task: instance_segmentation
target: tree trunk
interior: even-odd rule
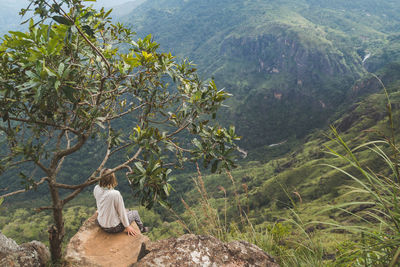
[[[49,231],[48,229],[49,234],[49,238],[51,257],[53,264],[57,263],[61,260],[62,256],[62,244],[65,232],[64,227],[63,215],[62,210],[63,206],[59,195],[58,189],[50,181],[49,188],[51,193],[53,205],[52,204],[53,210],[53,216],[54,224],[50,226]]]

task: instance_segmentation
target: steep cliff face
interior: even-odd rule
[[[258,72],[263,72],[267,74],[286,72],[290,72],[293,76],[299,80],[306,78],[305,76],[314,72],[326,75],[353,74],[357,74],[361,67],[361,60],[348,55],[345,58],[345,54],[330,44],[324,44],[324,46],[308,46],[301,41],[300,36],[290,36],[285,27],[279,27],[280,35],[268,34],[251,37],[230,37],[224,40],[221,46],[221,53],[227,57],[242,57],[244,60],[253,61],[254,65]],[[317,39],[314,42],[322,41]]]
[[[270,26],[267,34],[243,36],[229,36],[222,43],[220,49],[224,64],[218,68],[214,74],[217,80],[233,91],[237,98],[236,104],[233,100],[230,110],[224,115],[236,122],[239,133],[244,136],[244,142],[249,149],[278,142],[294,136],[301,137],[307,134],[313,128],[324,125],[331,115],[346,98],[353,84],[360,76],[362,65],[360,57],[347,50],[336,47],[328,40],[320,36],[311,28],[299,30],[289,25]]]
[[[322,19],[328,12],[317,10],[305,0],[276,2],[227,0],[215,2],[206,0],[192,1],[175,1],[169,2],[159,0],[145,3],[126,19],[131,22],[141,36],[151,32],[166,50],[172,50],[176,55],[188,57],[197,64],[200,72],[206,77],[213,77],[219,87],[224,88],[235,96],[228,102],[229,108],[220,114],[221,121],[234,123],[243,139],[241,145],[248,149],[256,148],[279,142],[287,138],[304,136],[312,129],[323,125],[329,121],[330,114],[342,103],[353,84],[360,77],[363,68],[361,55],[357,54],[357,48],[350,45],[353,40],[337,27],[331,29]],[[350,22],[346,21],[344,29],[348,27]],[[334,12],[335,23],[337,17]]]
[[[361,58],[350,51],[336,47],[328,40],[320,37],[311,29],[300,31],[288,25],[272,26],[269,33],[253,36],[235,36],[227,37],[221,44],[220,53],[226,63],[216,70],[217,76],[240,75],[244,78],[249,76],[248,83],[253,83],[253,88],[242,90],[244,94],[252,90],[265,91],[269,89],[288,91],[297,90],[316,99],[322,97],[325,103],[335,105],[335,99],[328,95],[334,90],[348,90],[349,87],[338,88],[330,83],[340,84],[345,82],[347,86],[351,86],[353,81],[360,76],[362,69]],[[305,40],[307,35],[313,36],[311,44]],[[243,64],[234,64],[238,61]],[[265,87],[260,89],[260,85]]]

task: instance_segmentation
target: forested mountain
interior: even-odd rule
[[[234,95],[229,108],[221,116],[221,120],[234,122],[243,138],[243,145],[249,150],[297,137],[302,137],[312,129],[326,124],[332,115],[349,95],[351,86],[364,74],[364,65],[375,71],[383,61],[378,56],[385,47],[390,46],[400,23],[399,17],[400,7],[396,1],[240,1],[236,0],[208,1],[167,1],[158,0],[146,2],[131,14],[125,18],[141,36],[151,33],[164,49],[183,57],[188,57],[196,63],[205,77],[214,76],[219,87],[224,87]]]
[[[397,74],[397,69],[389,65],[400,58],[399,32],[400,20],[397,15],[400,11],[400,5],[395,1],[314,1],[310,0],[290,1],[254,1],[224,0],[219,1],[195,0],[162,0],[138,1],[116,2],[118,8],[128,7],[113,19],[132,24],[133,29],[142,37],[150,33],[165,51],[169,51],[181,58],[187,57],[195,63],[204,77],[214,77],[218,87],[225,88],[233,94],[226,108],[217,116],[223,123],[236,125],[243,138],[242,144],[246,150],[250,150],[247,159],[265,162],[287,152],[302,143],[301,139],[317,127],[323,127],[341,117],[343,112],[361,96],[379,91],[379,84],[367,82],[363,78],[367,71]],[[100,148],[90,146],[75,158],[66,162],[66,168],[61,173],[63,179],[75,182],[85,178],[91,167],[86,162],[87,156],[96,157]],[[19,179],[10,179],[18,175],[18,171],[7,175],[0,183],[2,187],[19,186]],[[0,4],[17,9],[11,0]],[[126,17],[117,16],[131,9],[135,9]],[[72,168],[81,170],[71,173]],[[392,83],[397,79],[386,79]]]
[[[348,187],[356,183],[345,174],[360,176],[351,163],[340,161],[327,154],[329,148],[342,149],[332,138],[332,132],[327,126],[333,123],[352,149],[371,140],[395,140],[389,147],[380,144],[373,149],[387,153],[392,147],[396,151],[399,140],[400,76],[400,4],[399,0],[284,0],[280,1],[264,0],[139,0],[117,4],[115,20],[130,24],[141,38],[151,34],[164,51],[170,51],[180,59],[187,58],[195,63],[203,77],[214,77],[218,88],[224,88],[233,95],[217,117],[222,123],[235,125],[242,138],[241,145],[248,153],[247,158],[238,162],[239,168],[232,172],[233,180],[227,175],[209,175],[204,171],[203,181],[197,181],[197,189],[191,178],[198,175],[185,173],[177,175],[170,201],[178,214],[189,221],[189,227],[199,226],[192,213],[201,214],[204,210],[201,199],[205,194],[217,211],[227,216],[231,237],[242,238],[238,225],[237,202],[246,210],[256,241],[267,249],[273,246],[265,240],[273,236],[274,252],[281,255],[296,247],[293,241],[299,238],[291,227],[285,228],[280,224],[294,209],[305,222],[328,220],[333,224],[338,222],[350,225],[355,223],[380,223],[381,218],[374,209],[368,215],[357,213],[374,206],[360,204],[352,209],[342,206],[337,211],[320,215],[321,207],[349,202],[360,202],[369,198],[361,194],[354,198],[348,194]],[[343,253],[352,256],[354,246],[365,241],[340,228],[323,232],[325,226],[311,224],[313,228],[301,229],[303,233],[315,232],[317,243],[325,248],[318,252],[321,260],[331,260]],[[184,232],[177,222],[177,215],[158,207],[155,213],[146,211],[146,215],[154,227],[153,238],[166,237]],[[66,161],[61,174],[63,180],[77,182],[91,171],[86,162],[87,158],[95,159],[100,148],[90,146],[75,158]],[[356,154],[361,165],[374,171],[377,177],[389,177],[396,174],[396,167],[388,168],[383,161],[398,160],[398,151],[382,160],[371,149],[361,148]],[[85,193],[73,204],[81,207],[68,209],[67,230],[75,231],[83,218],[92,212],[93,198]],[[30,225],[21,221],[29,212],[17,210],[10,216],[0,215],[0,225],[7,234],[17,236],[18,241],[27,241],[18,228],[30,229]],[[0,189],[12,184],[20,186],[16,173],[0,179]],[[47,235],[43,232],[32,233],[26,230],[28,238]],[[44,224],[40,215],[32,215],[37,226]],[[341,167],[344,171],[324,166],[329,164]],[[202,185],[209,193],[198,194]],[[385,197],[400,189],[387,190]],[[388,116],[388,107],[392,108],[392,117]],[[348,215],[354,211],[359,218]],[[3,207],[13,209],[7,202]],[[383,84],[388,91],[386,96],[383,90]],[[18,202],[20,208],[27,202]],[[125,189],[126,200],[130,196]],[[312,266],[308,265],[292,265],[285,266]],[[395,131],[390,130],[391,122]],[[392,101],[389,106],[387,96]],[[42,198],[43,205],[48,200]]]

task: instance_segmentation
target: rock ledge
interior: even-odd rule
[[[268,267],[278,267],[273,258],[255,245],[244,241],[236,241],[225,243],[211,236],[203,236],[188,234],[177,238],[173,238],[156,242],[146,243],[144,250],[142,249],[139,261],[133,265],[134,267],[157,266],[185,266],[218,267],[222,266],[229,267],[253,266]]]
[[[71,239],[67,247],[65,255],[65,261],[67,262],[66,266],[106,267],[117,266],[119,267],[130,266],[137,261],[143,242],[147,242],[148,238],[140,234],[134,237],[129,236],[125,233],[110,234],[103,231],[96,223],[97,214],[95,214],[84,223],[76,234]],[[131,225],[139,232],[138,226],[134,223]]]

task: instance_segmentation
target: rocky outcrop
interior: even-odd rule
[[[4,236],[0,231],[0,266],[26,267],[37,266],[45,266],[50,260],[50,254],[48,249],[43,243],[36,241],[25,243],[20,246],[13,240]]]
[[[220,53],[228,58],[233,56],[243,58],[252,62],[257,68],[250,71],[257,71],[261,73],[265,73],[269,76],[280,73],[289,73],[298,79],[309,79],[309,76],[321,76],[320,78],[333,75],[351,74],[358,77],[357,72],[361,67],[361,63],[359,59],[349,54],[347,50],[340,51],[332,45],[328,45],[330,41],[314,36],[314,42],[310,43],[303,41],[300,33],[292,33],[298,28],[294,29],[288,26],[280,26],[279,30],[280,34],[273,33],[254,36],[229,37],[225,39],[221,45]]]
[[[125,233],[109,234],[100,229],[96,222],[96,214],[84,223],[78,232],[70,241],[66,250],[65,260],[67,266],[85,266],[89,267],[108,266],[133,266],[137,267],[152,266],[162,267],[163,266],[199,266],[203,267],[212,266],[229,266],[234,267],[247,266],[278,267],[273,258],[256,246],[244,241],[234,241],[229,243],[225,243],[211,236],[185,235],[178,238],[173,238],[156,242],[149,242],[148,238],[140,234],[134,237],[129,236]],[[138,230],[134,222],[133,225]]]
[[[203,236],[188,234],[178,238],[174,238],[146,244],[141,253],[139,261],[132,266],[136,267],[157,266],[161,267],[166,266],[196,267],[194,266],[209,267],[216,266],[220,267],[225,266],[237,267],[246,266],[278,267],[273,258],[256,246],[244,241],[236,241],[225,243],[211,236]]]
[[[140,250],[143,242],[149,241],[147,237],[140,234],[134,237],[129,236],[125,233],[110,234],[103,231],[96,223],[97,214],[95,214],[84,223],[76,234],[71,239],[67,247],[65,255],[65,261],[67,262],[67,266],[84,266],[88,267],[107,266],[117,266],[119,267],[130,266],[137,261]],[[140,232],[135,223],[132,224],[139,234]]]

